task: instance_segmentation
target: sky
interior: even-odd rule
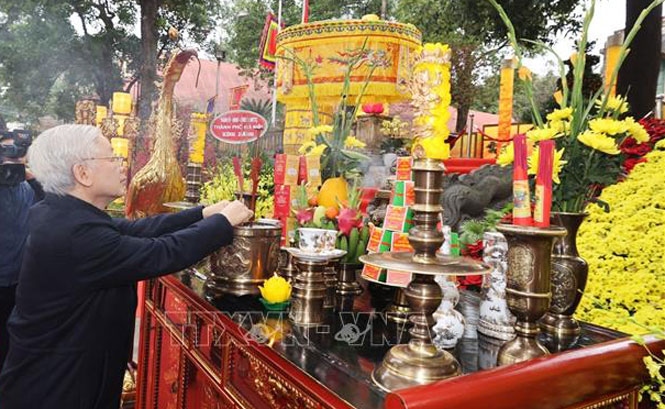
[[[596,46],[593,52],[599,55],[608,37],[617,30],[623,29],[625,21],[625,2],[628,0],[597,0],[596,3],[594,16],[589,27],[589,41],[596,40]],[[525,60],[525,64],[533,71],[540,74],[544,74],[549,70],[556,70],[555,61],[553,57],[547,56],[540,56],[536,58]],[[557,38],[553,47],[556,52],[565,60],[574,52],[574,45],[577,38],[565,38],[562,36]],[[602,63],[595,67],[599,69]],[[585,4],[590,3],[585,0]]]

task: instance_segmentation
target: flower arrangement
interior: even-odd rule
[[[409,136],[410,130],[409,123],[401,120],[399,116],[395,116],[390,120],[383,120],[381,123],[381,134],[387,138],[382,141],[380,148],[382,153],[396,153],[402,156],[407,156],[411,148],[411,140]]]
[[[210,180],[204,183],[200,191],[200,199],[202,204],[209,204],[217,202],[221,200],[232,200],[236,198],[235,194],[238,188],[238,183],[234,173],[233,165],[230,160],[223,160],[212,173]],[[273,161],[266,158],[263,159],[259,177],[255,214],[257,218],[272,218],[274,211],[274,168]],[[244,182],[245,191],[251,191],[251,181],[249,177],[250,169],[250,163],[248,162],[243,164]]]
[[[290,50],[286,49],[288,56],[281,57],[292,61],[299,66],[308,83],[313,127],[309,130],[310,140],[304,143],[300,150],[301,154],[321,155],[321,174],[323,179],[342,177],[351,180],[360,177],[359,164],[369,158],[353,148],[362,148],[366,145],[354,137],[351,133],[353,123],[361,106],[362,98],[375,70],[390,64],[385,51],[367,49],[367,38],[361,48],[342,51],[338,53],[338,57],[329,58],[329,62],[339,65],[344,68],[344,80],[339,103],[333,115],[332,125],[322,125],[319,119],[318,103],[312,78],[314,71],[321,62],[317,59],[303,60]],[[359,94],[353,101],[349,101],[348,95],[351,83],[350,79],[353,72],[363,66],[368,68],[367,76]]]
[[[522,52],[515,36],[515,30],[501,6],[494,0],[489,0],[499,12],[508,29],[508,37],[516,55],[519,79],[524,83],[527,95],[532,105],[532,114],[535,127],[527,133],[527,137],[535,146],[529,161],[529,174],[535,174],[539,160],[539,145],[541,141],[554,139],[556,143],[553,171],[552,210],[568,212],[583,212],[588,204],[595,201],[604,187],[614,184],[623,176],[622,153],[619,147],[629,141],[641,144],[649,139],[646,130],[631,117],[623,117],[629,108],[625,99],[610,92],[631,42],[647,14],[664,0],[655,0],[639,16],[633,28],[626,37],[609,85],[606,89],[600,89],[588,100],[583,94],[583,78],[586,60],[585,53],[579,53],[572,59],[574,80],[571,89],[567,83],[562,59],[548,46],[542,43],[536,43],[554,54],[559,62],[562,90],[558,95],[559,108],[548,114],[545,121],[541,116],[533,99],[533,86],[530,73],[522,64]],[[592,0],[584,19],[582,34],[577,46],[581,50],[586,50],[588,28],[594,12],[595,1]],[[499,155],[498,162],[505,165],[512,162],[512,146]]]
[[[588,209],[590,215],[580,229],[578,236],[579,253],[589,262],[589,276],[585,293],[577,313],[579,319],[634,334],[643,332],[643,327],[656,327],[665,328],[665,308],[661,305],[665,294],[665,262],[661,253],[665,243],[665,178],[662,170],[665,166],[665,143],[661,141],[656,146],[661,148],[646,155],[648,162],[638,164],[624,181],[605,189],[599,198],[612,206],[612,214],[606,214],[599,205],[591,205]]]

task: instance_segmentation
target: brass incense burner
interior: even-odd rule
[[[456,275],[485,274],[489,272],[489,268],[483,264],[468,258],[443,256],[436,254],[444,240],[443,233],[436,229],[442,207],[440,203],[443,190],[441,186],[445,168],[440,160],[420,159],[414,163],[413,169],[415,184],[416,204],[412,207],[414,212],[414,226],[409,233],[409,241],[415,252],[391,252],[365,255],[360,258],[361,262],[380,268],[414,272],[413,279],[406,288],[404,293],[412,312],[408,319],[413,325],[409,332],[411,336],[409,343],[395,346],[389,350],[382,363],[372,374],[373,381],[382,389],[389,391],[425,384],[461,374],[460,364],[450,353],[438,350],[432,343],[431,329],[436,323],[432,315],[442,301],[442,290],[434,280],[435,275]]]
[[[221,248],[210,255],[211,271],[205,286],[211,290],[211,294],[218,296],[225,294],[240,296],[249,294],[260,295],[258,287],[266,279],[271,277],[278,267],[281,232],[281,227],[275,224],[258,222],[238,226],[234,227],[234,239],[232,244]]]

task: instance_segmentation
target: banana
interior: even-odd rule
[[[358,229],[354,227],[350,231],[348,244],[349,246],[349,253],[353,253],[350,258],[351,261],[353,261],[353,256],[355,253],[359,240],[359,233]]]
[[[346,236],[341,236],[339,248],[342,250],[347,251],[347,254],[342,258],[343,262],[348,260],[349,252],[349,250],[347,238]]]
[[[360,240],[365,242],[366,243],[368,242],[369,236],[369,226],[365,225],[362,229],[360,233]]]
[[[365,252],[366,246],[362,241],[358,242],[358,243],[354,253],[353,261],[351,262],[355,263],[359,263],[359,257],[363,255]]]

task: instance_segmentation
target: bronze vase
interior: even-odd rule
[[[498,365],[507,365],[527,360],[550,353],[536,338],[540,332],[538,322],[549,309],[551,294],[551,262],[553,242],[557,237],[562,237],[567,233],[564,228],[557,226],[552,226],[548,228],[541,228],[508,224],[499,224],[496,229],[505,235],[508,245],[508,252],[507,257],[508,265],[506,289],[506,300],[509,309],[517,319],[515,327],[516,337],[502,346],[498,354]]]
[[[576,244],[577,232],[583,220],[587,217],[589,213],[574,213],[552,212],[551,223],[567,228],[567,235],[555,241],[552,257],[552,290],[553,296],[549,311],[543,318],[540,323],[542,331],[549,335],[559,338],[576,337],[580,332],[580,326],[573,316],[580,302],[586,285],[589,267],[586,261],[579,256]]]

